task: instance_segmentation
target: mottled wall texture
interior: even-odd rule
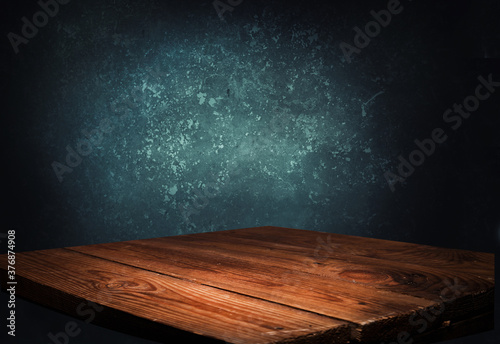
[[[307,229],[492,252],[500,243],[499,189],[500,179],[500,40],[497,1],[301,1],[201,0],[191,1],[129,0],[41,1],[10,1],[2,6],[2,93],[4,97],[2,134],[6,229],[16,229],[18,251],[194,233],[266,225]],[[88,327],[70,343],[97,342],[118,335]],[[28,324],[48,342],[47,332],[60,330],[65,318],[55,314],[48,323]],[[127,337],[118,337],[124,342],[141,342]]]

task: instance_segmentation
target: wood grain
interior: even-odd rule
[[[278,242],[266,235],[265,240],[260,236],[266,231],[245,230],[218,232],[213,235],[206,233],[197,237],[195,243],[191,236],[180,236],[170,239],[187,243],[197,249],[218,249],[221,253],[225,251],[242,258],[258,259],[263,264],[279,264],[286,268],[294,265],[296,270],[316,274],[323,277],[353,281],[378,288],[430,299],[435,299],[444,288],[466,286],[467,290],[461,288],[461,296],[471,295],[477,292],[490,290],[494,285],[494,255],[468,251],[443,249],[427,246],[309,231],[275,228],[271,233],[278,234],[286,240]],[[457,267],[450,268],[449,260],[457,260]],[[295,236],[283,234],[295,232]],[[239,248],[237,252],[231,249],[235,247]],[[391,247],[396,246],[398,251]]]
[[[85,300],[127,313],[143,315],[152,321],[185,331],[234,343],[279,343],[289,338],[304,337],[337,340],[346,340],[349,332],[348,323],[273,303],[187,281],[93,257],[66,249],[65,248],[19,254],[16,264],[25,280],[17,285],[20,295],[30,290],[25,289],[27,285],[26,280],[47,289],[43,296],[37,293],[38,301],[73,314],[80,303]]]
[[[73,303],[88,300],[104,305],[108,311],[121,312],[136,317],[129,321],[150,321],[180,335],[190,333],[207,338],[235,343],[309,343],[322,342],[343,343],[349,340],[364,342],[397,341],[397,335],[404,331],[417,338],[439,338],[451,322],[467,323],[467,319],[490,319],[493,302],[494,280],[494,254],[448,249],[407,243],[277,227],[260,227],[225,231],[111,243],[23,253],[18,255],[19,273],[28,289],[24,290],[25,296],[39,302],[34,294],[41,286],[46,290],[45,303],[69,313],[75,310],[56,300],[72,298]],[[421,335],[422,321],[426,321],[425,332]],[[167,331],[157,325],[155,332]],[[470,321],[472,330],[476,322]]]

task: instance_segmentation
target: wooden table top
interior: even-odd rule
[[[147,338],[170,343],[186,338],[196,339],[200,343],[349,343],[406,343],[429,342],[450,338],[493,328],[494,254],[441,248],[415,244],[279,227],[251,228],[25,252],[16,254],[17,295],[32,301],[61,311],[87,321]],[[1,268],[2,276],[6,276],[6,258],[3,254]]]

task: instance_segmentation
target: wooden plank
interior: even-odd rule
[[[376,336],[380,338],[380,329],[390,322],[393,328],[404,326],[413,312],[422,308],[441,309],[441,296],[450,299],[450,289],[456,288],[459,295],[451,295],[455,300],[446,304],[446,313],[442,315],[442,319],[482,309],[491,302],[493,295],[493,283],[491,276],[480,277],[460,270],[452,270],[431,268],[428,255],[424,255],[429,265],[403,264],[379,255],[375,257],[365,249],[363,255],[352,254],[353,250],[343,249],[346,253],[330,251],[331,257],[319,264],[310,254],[316,250],[309,247],[304,249],[304,244],[318,243],[311,240],[311,233],[316,240],[320,232],[300,231],[302,241],[288,237],[286,229],[267,227],[269,228],[237,230],[134,241],[72,248],[92,255],[110,257],[115,260],[158,271],[169,275],[186,278],[194,281],[311,311],[359,324],[355,334],[358,340],[369,340]],[[394,255],[396,251],[389,249],[392,242],[369,239],[370,244],[376,243],[377,249],[384,249]],[[343,242],[350,243],[355,239],[360,246],[365,238],[342,236]],[[161,264],[168,259],[170,264]],[[297,236],[297,230],[290,231]],[[389,338],[394,333],[386,333]],[[436,257],[431,263],[436,264]]]
[[[402,263],[407,263],[430,267],[438,266],[442,269],[450,269],[456,271],[466,270],[479,276],[484,276],[490,280],[494,274],[494,255],[490,253],[479,252],[464,250],[443,248],[432,246],[347,235],[278,227],[265,226],[265,227],[250,228],[213,232],[217,236],[223,237],[228,236],[242,238],[259,242],[272,242],[279,246],[288,246],[301,247],[309,250],[313,249],[319,249],[319,255],[329,257],[335,254],[343,254],[356,257],[361,256],[380,259]],[[199,239],[210,235],[212,233],[200,233]]]
[[[75,315],[78,305],[85,300],[92,301],[109,309],[145,318],[152,323],[161,324],[165,327],[233,343],[283,343],[292,338],[302,342],[307,340],[318,341],[345,342],[348,338],[350,330],[347,323],[327,317],[203,285],[118,263],[65,249],[54,249],[16,254],[16,264],[19,281],[17,287],[18,295]],[[169,340],[162,339],[166,342],[171,342],[170,336],[173,332],[163,328],[163,336],[168,335]],[[4,254],[2,261],[6,261]]]
[[[462,330],[469,331],[490,326],[494,286],[494,254],[437,248],[428,246],[334,234],[275,227],[261,227],[76,247],[18,254],[27,262],[21,272],[26,295],[34,296],[36,291],[44,290],[44,299],[59,300],[54,294],[73,301],[73,306],[79,300],[106,295],[103,323],[113,318],[119,327],[131,327],[135,323],[141,323],[162,337],[185,337],[189,333],[207,338],[237,343],[300,343],[357,341],[363,343],[395,342],[399,333],[407,330],[415,340],[452,336]],[[417,320],[426,320],[426,331],[421,335]],[[160,317],[158,305],[173,306]],[[71,308],[60,302],[55,307],[71,313]],[[150,304],[157,305],[150,314],[141,318]],[[209,322],[210,312],[215,312],[216,326]],[[71,271],[69,282],[63,279],[63,271]],[[141,289],[140,285],[154,286],[155,290]],[[47,284],[55,276],[59,283]],[[287,319],[286,326],[280,325],[282,319]],[[222,312],[216,312],[216,307],[222,307]]]
[[[166,239],[159,241],[114,243],[73,248],[72,249],[92,255],[104,257],[179,278],[186,278],[192,281],[286,305],[359,324],[353,334],[360,340],[367,340],[375,338],[381,338],[382,330],[387,331],[386,336],[390,337],[394,329],[407,325],[411,312],[424,308],[436,306],[436,302],[406,295],[376,290],[353,282],[325,278],[319,279],[310,274],[298,271],[292,271],[248,261],[215,253],[199,252],[191,247],[177,247]],[[285,281],[279,279],[286,275]]]
[[[182,236],[172,237],[167,240],[175,241],[182,245],[189,245],[192,249],[216,251],[221,254],[250,260],[254,259],[263,264],[271,264],[319,275],[323,277],[353,281],[378,288],[430,299],[436,299],[440,294],[441,290],[450,286],[461,287],[462,296],[492,289],[494,285],[494,254],[458,250],[459,254],[482,257],[483,263],[476,261],[473,267],[469,268],[451,269],[445,264],[445,268],[434,259],[433,264],[418,264],[419,260],[415,257],[411,263],[407,263],[394,259],[388,259],[381,254],[376,257],[367,254],[363,255],[353,254],[354,249],[345,244],[332,240],[331,234],[318,232],[302,231],[301,238],[306,239],[312,235],[316,238],[316,245],[304,246],[302,241],[293,246],[266,240],[258,239],[252,234],[251,239],[243,238],[241,234],[246,231],[230,231],[204,233],[195,239],[191,236]],[[346,236],[356,240],[358,245],[363,244],[366,238]],[[280,237],[289,239],[283,232]],[[383,241],[388,246],[393,242]],[[482,270],[484,274],[478,274],[477,270]],[[318,248],[325,251],[320,254]],[[371,244],[375,239],[370,239]],[[346,245],[340,250],[341,245]],[[424,246],[420,249],[429,248]]]

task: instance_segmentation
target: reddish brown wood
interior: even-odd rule
[[[20,253],[17,258],[17,272],[21,280],[18,290],[24,297],[72,314],[79,302],[90,300],[106,307],[102,314],[114,314],[114,319],[124,319],[122,325],[114,323],[114,327],[128,327],[134,322],[149,325],[161,340],[162,333],[175,333],[178,337],[192,333],[204,338],[237,343],[310,343],[323,342],[342,343],[352,340],[363,342],[397,341],[397,336],[407,333],[412,338],[428,341],[450,333],[456,322],[467,332],[473,332],[479,319],[490,319],[493,302],[494,278],[494,254],[449,249],[383,240],[276,227],[260,227],[234,230]],[[106,324],[106,316],[99,320]],[[421,333],[425,319],[425,332]]]

